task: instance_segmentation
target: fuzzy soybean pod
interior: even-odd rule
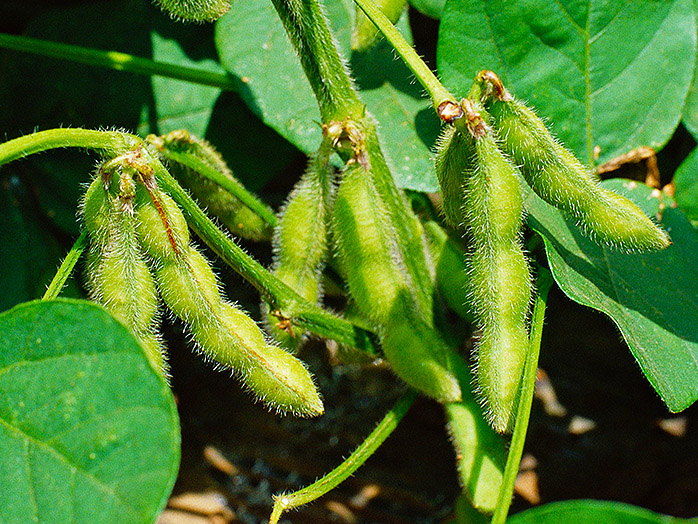
[[[655,250],[667,247],[671,243],[668,235],[646,216],[640,208],[627,199],[598,185],[597,181],[573,154],[554,137],[533,110],[504,90],[500,99],[493,100],[489,106],[489,110],[503,140],[503,147],[520,168],[525,180],[542,199],[574,218],[585,233],[597,243],[629,252]]]
[[[279,411],[290,412],[304,416],[322,415],[323,405],[310,374],[300,361],[281,349],[267,342],[261,329],[243,312],[221,298],[217,279],[208,261],[188,242],[184,245],[183,240],[189,238],[182,212],[170,199],[156,188],[150,187],[148,195],[136,200],[137,215],[146,218],[157,215],[161,224],[151,223],[153,231],[139,229],[139,239],[144,249],[154,262],[156,278],[161,297],[173,313],[187,325],[201,352],[224,367],[233,369],[248,389],[269,406]]]
[[[280,214],[279,224],[275,232],[273,241],[274,257],[273,272],[278,278],[311,303],[317,303],[321,296],[321,284],[322,272],[325,265],[328,247],[330,212],[334,189],[333,179],[334,169],[330,164],[329,158],[332,150],[331,140],[325,139],[317,153],[312,156],[306,171],[294,188]],[[275,338],[287,349],[296,349],[301,338],[299,333],[291,333],[278,327],[267,312],[268,325]]]
[[[351,38],[351,46],[352,50],[361,52],[369,50],[372,46],[376,44],[380,38],[380,34],[378,29],[375,25],[364,13],[361,9],[357,7],[355,20]],[[394,24],[396,23],[407,6],[407,0],[377,0],[374,5]]]
[[[529,343],[527,325],[528,310],[531,297],[531,279],[527,262],[521,246],[519,234],[522,218],[522,196],[516,168],[500,151],[492,134],[488,132],[476,139],[477,169],[467,181],[468,202],[465,219],[472,241],[472,254],[469,260],[473,310],[481,334],[475,348],[477,357],[477,384],[489,423],[499,432],[510,431],[513,425],[520,380]]]
[[[208,142],[192,135],[185,130],[175,130],[163,136],[148,135],[147,141],[157,149],[159,154],[167,160],[171,173],[183,187],[187,188],[206,208],[207,212],[219,219],[230,231],[239,236],[256,241],[269,241],[272,235],[272,228],[268,221],[220,183],[205,174],[211,174],[222,179],[227,185],[252,202],[248,202],[273,219],[273,213],[263,204],[250,195],[234,174],[218,151]]]
[[[173,18],[180,20],[199,22],[213,21],[224,15],[231,8],[231,1],[227,0],[156,0],[156,3]]]
[[[98,176],[93,181],[86,192],[81,208],[85,226],[90,238],[90,249],[87,262],[87,282],[91,298],[102,305],[116,318],[126,325],[140,342],[152,366],[165,376],[167,371],[163,347],[158,334],[158,296],[154,280],[140,247],[135,228],[132,204],[132,195],[126,194],[113,195],[105,190],[102,179]],[[130,173],[123,173],[120,180],[122,189],[133,190],[135,183]]]
[[[375,127],[369,119],[369,125],[364,125],[365,149],[367,156],[367,169],[378,196],[383,203],[387,219],[390,221],[394,237],[395,257],[411,284],[411,290],[416,308],[427,323],[431,325],[433,317],[432,285],[433,266],[428,254],[423,227],[403,193],[396,185],[393,177],[382,153]]]
[[[454,126],[446,125],[437,141],[435,159],[435,169],[441,190],[441,207],[447,223],[456,228],[462,228],[463,210],[465,206],[465,193],[464,182],[475,165],[475,155],[474,140],[469,134],[465,135]]]
[[[372,322],[380,337],[384,353],[397,375],[416,388],[439,401],[456,401],[462,396],[458,377],[468,373],[467,365],[454,350],[444,343],[425,319],[416,303],[411,281],[401,260],[402,254],[397,244],[398,238],[386,205],[380,197],[370,173],[358,162],[352,162],[344,169],[333,208],[333,227],[338,258],[352,298],[363,315]]]

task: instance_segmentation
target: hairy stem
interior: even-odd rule
[[[154,75],[182,80],[197,84],[218,87],[225,90],[236,90],[232,77],[224,73],[219,73],[164,62],[160,62],[115,51],[107,51],[19,36],[0,33],[0,47],[22,52],[26,52],[105,68],[149,76]]]
[[[297,52],[303,68],[319,103],[323,123],[339,120],[343,120],[349,117],[357,119],[363,115],[364,107],[357,95],[337,49],[321,7],[317,0],[272,0],[275,7]]]
[[[312,484],[293,493],[275,496],[275,501],[269,524],[276,524],[284,511],[290,510],[313,501],[329,492],[350,476],[370,457],[395,429],[414,402],[417,395],[416,391],[410,388],[404,393],[371,433],[354,451],[350,456],[336,468]]]
[[[357,5],[378,28],[429,94],[436,111],[445,103],[457,104],[455,97],[448,91],[397,29],[383,13],[376,6],[372,0],[353,0]]]
[[[521,381],[521,393],[518,404],[515,424],[501,488],[496,508],[490,524],[504,524],[506,520],[522,455],[528,427],[535,386],[535,381],[539,355],[547,299],[549,291],[553,281],[552,276],[548,269],[540,267],[537,274],[537,290],[531,324],[530,344]]]

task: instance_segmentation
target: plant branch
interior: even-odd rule
[[[317,0],[272,0],[275,7],[296,50],[304,70],[319,103],[323,123],[343,120],[350,117],[356,119],[363,115],[364,106],[358,97],[332,37],[326,18]]]
[[[26,52],[95,66],[149,76],[156,75],[219,88],[232,91],[237,90],[233,80],[228,74],[208,71],[202,69],[161,62],[114,51],[107,51],[14,35],[0,33],[0,47],[22,52]]]
[[[529,346],[522,378],[514,431],[505,469],[504,476],[495,511],[490,524],[505,524],[513,493],[514,485],[519,468],[529,422],[534,390],[546,305],[548,294],[553,281],[552,276],[548,269],[540,267],[537,274],[537,291],[531,323],[531,330]]]
[[[64,259],[42,298],[42,300],[48,300],[55,299],[60,293],[71,274],[77,262],[88,243],[87,231],[83,231],[78,238]]]
[[[415,390],[409,388],[398,400],[367,438],[355,449],[353,453],[336,468],[312,484],[298,491],[288,494],[282,494],[274,497],[275,501],[269,524],[277,524],[282,513],[313,501],[322,496],[333,489],[350,476],[370,457],[395,429],[415,401],[417,394]]]
[[[353,0],[357,5],[378,28],[399,55],[428,93],[437,112],[446,103],[458,104],[456,98],[447,90],[394,25],[390,21],[376,6],[372,0]]]

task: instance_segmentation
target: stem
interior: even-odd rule
[[[342,464],[312,484],[300,490],[290,494],[282,494],[274,497],[275,501],[269,524],[277,524],[283,512],[311,502],[322,496],[333,489],[350,476],[371,456],[395,429],[412,405],[416,398],[417,392],[410,388],[404,393],[371,433]]]
[[[78,238],[64,259],[42,298],[42,300],[50,300],[56,298],[60,293],[73,270],[82,253],[87,245],[88,239],[87,233],[83,231]]]
[[[353,0],[357,5],[378,28],[427,91],[436,110],[446,102],[457,104],[455,97],[448,91],[397,29],[390,21],[375,5],[372,0]]]
[[[0,47],[25,52],[111,69],[149,76],[154,75],[166,77],[233,91],[237,89],[229,74],[206,71],[201,69],[160,62],[115,51],[107,51],[19,36],[0,33]]]
[[[531,324],[531,332],[529,348],[521,381],[521,392],[517,408],[516,421],[501,487],[496,508],[490,524],[504,524],[506,520],[522,455],[527,432],[535,385],[535,381],[548,293],[553,282],[551,274],[548,269],[540,267],[537,276],[537,295],[535,301]]]
[[[349,117],[357,119],[363,115],[364,106],[358,97],[332,37],[324,14],[317,0],[272,0],[273,3],[298,54],[301,64],[319,103],[323,123],[343,120]]]
[[[0,144],[0,166],[9,162],[23,158],[32,154],[47,150],[66,147],[76,147],[101,151],[110,156],[117,156],[136,146],[142,142],[138,137],[124,133],[109,131],[99,131],[83,129],[51,129],[20,137]]]
[[[125,133],[96,131],[81,129],[54,129],[31,134],[0,144],[0,165],[42,151],[69,146],[105,151],[114,156],[140,148],[148,163],[154,169],[162,189],[169,193],[181,207],[190,225],[204,241],[229,265],[256,288],[265,299],[280,310],[302,329],[372,354],[378,354],[377,344],[373,334],[310,303],[274,276],[246,253],[220,230],[213,223],[173,178],[160,162],[152,156],[139,137]]]
[[[271,209],[247,191],[242,185],[231,179],[225,176],[198,158],[190,154],[173,151],[166,148],[157,150],[160,154],[169,160],[183,165],[195,171],[213,182],[236,197],[243,204],[263,219],[268,224],[273,227],[276,227],[278,222],[277,217]]]

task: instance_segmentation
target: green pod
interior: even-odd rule
[[[231,0],[156,0],[156,3],[174,19],[197,22],[208,22],[216,20],[225,14],[231,7]]]
[[[301,416],[318,416],[324,412],[323,404],[310,374],[301,361],[279,347],[267,343],[261,330],[247,315],[230,304],[224,302],[219,320],[213,323],[205,322],[192,325],[193,337],[204,354],[224,366],[235,369],[246,387],[270,407],[280,411],[288,411]]]
[[[370,174],[359,162],[353,162],[347,166],[342,175],[333,208],[333,230],[336,249],[341,268],[349,287],[350,294],[361,312],[378,327],[383,326],[388,322],[399,294],[412,295],[405,271],[399,264],[400,256],[396,241],[397,235],[388,215],[386,207],[375,187]]]
[[[355,20],[351,37],[351,50],[361,52],[366,51],[372,47],[380,38],[380,32],[373,22],[367,17],[361,9],[357,7]],[[377,0],[374,5],[394,24],[397,22],[407,6],[407,0]]]
[[[161,155],[167,159],[170,171],[180,184],[191,192],[194,197],[204,205],[208,213],[214,216],[234,234],[255,241],[269,241],[272,236],[272,227],[267,220],[249,207],[235,195],[205,174],[211,172],[225,181],[240,193],[246,194],[250,199],[254,199],[237,179],[219,152],[208,142],[192,135],[184,130],[177,130],[161,137],[150,135],[147,140],[156,147]],[[255,200],[256,205],[261,206],[273,220],[273,212],[260,202]]]
[[[527,262],[520,243],[519,230],[521,226],[523,205],[516,167],[501,153],[491,133],[486,133],[476,140],[477,169],[466,182],[468,203],[465,221],[472,240],[472,254],[469,260],[473,311],[481,334],[475,348],[477,358],[477,384],[488,419],[496,430],[501,432],[510,431],[513,425],[521,375],[528,347],[527,317],[531,295],[531,280]]]
[[[394,255],[403,269],[410,286],[415,305],[421,316],[430,326],[433,322],[432,281],[433,269],[430,264],[422,225],[402,191],[396,185],[381,150],[375,127],[370,121],[364,127],[365,145],[368,161],[367,170],[377,193],[384,206],[395,236],[393,241],[396,248]]]
[[[411,280],[408,275],[406,265],[400,263],[403,255],[397,244],[399,238],[384,203],[375,187],[373,177],[360,163],[352,162],[343,172],[333,209],[333,228],[338,256],[352,299],[363,315],[376,325],[384,353],[397,375],[409,384],[440,401],[455,401],[461,399],[459,376],[469,373],[467,365],[438,335],[424,317],[416,302]]]
[[[126,325],[140,342],[153,367],[165,375],[166,369],[163,346],[157,335],[159,306],[159,300],[154,280],[138,242],[131,205],[131,195],[121,196],[112,196],[105,191],[100,177],[96,177],[86,193],[82,210],[86,228],[90,237],[90,249],[87,267],[87,282],[91,298],[100,304],[116,318]],[[130,187],[130,173],[121,173],[122,185]]]
[[[160,262],[176,260],[189,245],[189,229],[183,214],[172,198],[155,187],[147,189],[144,185],[139,184],[136,190],[135,207],[136,230],[142,247],[146,254],[155,260]]]
[[[421,319],[410,313],[403,303],[402,308],[396,308],[390,322],[383,331],[381,337],[381,345],[384,354],[395,373],[407,383],[440,402],[456,402],[461,400],[463,395],[460,384],[468,384],[461,378],[470,376],[467,363],[449,345],[444,342],[434,329]]]
[[[273,274],[309,302],[316,303],[320,300],[322,272],[326,262],[329,233],[330,209],[334,190],[333,181],[334,168],[330,165],[331,141],[325,139],[318,152],[311,158],[308,168],[293,190],[280,214],[280,219],[274,235],[273,244],[274,255]],[[271,318],[267,320],[270,330],[276,340],[289,349],[295,349],[300,341],[300,334],[292,334],[277,327]]]
[[[573,218],[588,236],[597,243],[629,252],[663,249],[671,243],[668,235],[661,229],[631,201],[598,185],[597,181],[573,154],[552,136],[542,120],[528,106],[506,94],[503,100],[494,100],[488,106],[494,122],[504,140],[503,147],[520,168],[525,180],[541,198]]]
[[[156,270],[156,277],[161,296],[166,305],[188,326],[197,345],[203,354],[225,367],[235,371],[247,388],[268,405],[279,411],[286,411],[305,416],[313,416],[323,414],[322,402],[310,375],[301,362],[279,348],[267,343],[261,330],[246,314],[221,299],[217,280],[208,262],[195,248],[188,246],[179,258],[162,262]]]
[[[464,135],[452,125],[446,125],[443,130],[437,142],[435,160],[435,169],[441,190],[441,207],[447,223],[456,228],[463,228],[463,211],[465,207],[465,193],[464,182],[476,166],[474,140],[469,134]]]
[[[482,417],[480,407],[475,399],[470,396],[460,402],[443,404],[447,419],[447,427],[457,458],[456,463],[460,484],[469,501],[469,506],[483,513],[491,514],[496,508],[501,487],[506,459],[505,447],[502,437],[494,431]]]

